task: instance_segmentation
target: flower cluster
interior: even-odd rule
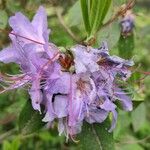
[[[4,89],[0,92],[2,93],[9,90],[19,88],[26,86],[28,89],[31,99],[33,108],[41,113],[46,113],[42,121],[52,124],[56,121],[58,122],[58,130],[60,134],[64,133],[67,137],[80,133],[83,121],[90,123],[101,123],[107,118],[110,113],[112,113],[112,124],[109,130],[111,132],[115,127],[117,119],[116,102],[120,102],[122,108],[126,111],[132,111],[132,104],[131,100],[117,82],[118,80],[125,81],[129,78],[131,73],[129,69],[133,64],[133,62],[116,56],[110,56],[107,43],[103,42],[100,48],[93,48],[88,46],[78,45],[72,47],[67,53],[61,53],[57,47],[52,43],[48,39],[50,31],[47,28],[47,19],[45,11],[43,7],[40,7],[36,14],[31,22],[23,15],[21,13],[17,13],[9,19],[9,23],[12,28],[12,32],[9,35],[12,42],[11,46],[0,51],[0,62],[7,63],[14,62],[20,65],[21,70],[21,74],[12,76],[0,74],[0,82],[5,84]],[[41,104],[45,108],[44,112],[41,112]]]
[[[128,10],[122,17],[121,22],[120,20],[121,30],[122,35],[126,36],[130,35],[133,31],[134,25],[134,16],[130,10]]]

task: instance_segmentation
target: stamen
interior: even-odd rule
[[[73,142],[78,143],[80,142],[80,140],[76,140],[74,135],[71,135],[70,133],[70,137]]]

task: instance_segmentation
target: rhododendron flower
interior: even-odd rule
[[[10,24],[13,29],[12,34],[10,34],[10,39],[11,37],[12,42],[11,46],[5,49],[0,52],[0,61],[7,63],[14,62],[20,65],[21,69],[23,73],[23,78],[19,79],[16,78],[16,82],[12,85],[11,85],[7,88],[4,89],[7,90],[20,87],[27,83],[31,83],[31,89],[28,91],[31,96],[33,108],[40,111],[40,104],[42,101],[43,97],[41,91],[41,80],[44,80],[43,81],[47,78],[52,78],[52,76],[56,76],[55,77],[59,76],[60,70],[60,65],[56,62],[54,58],[52,61],[52,57],[54,57],[58,52],[58,50],[54,44],[49,45],[48,40],[49,33],[47,27],[47,23],[46,14],[43,7],[40,7],[31,24],[28,19],[23,15],[21,13],[17,13],[12,17],[8,20]],[[34,42],[33,40],[42,42],[44,44],[39,44]],[[49,49],[50,46],[51,52]],[[47,64],[51,63],[51,65]]]
[[[110,56],[107,43],[103,42],[101,48],[94,48],[89,46],[77,45],[72,47],[70,51],[70,55],[59,52],[58,48],[52,43],[48,43],[49,31],[47,28],[47,21],[46,14],[43,7],[40,7],[31,23],[25,16],[20,13],[16,13],[15,16],[11,17],[9,21],[10,25],[13,29],[9,36],[11,37],[12,43],[10,47],[6,48],[0,52],[0,62],[7,63],[13,62],[19,64],[21,69],[22,74],[11,76],[7,76],[0,74],[0,82],[5,83],[4,89],[1,93],[5,91],[23,87],[29,84],[28,88],[32,103],[33,108],[41,113],[41,104],[45,107],[44,111],[45,115],[42,121],[53,124],[57,119],[59,135],[63,133],[68,137],[80,133],[82,128],[83,121],[90,123],[102,123],[112,112],[112,123],[109,131],[111,132],[115,127],[117,119],[117,112],[116,110],[117,106],[116,101],[120,102],[125,111],[132,111],[132,103],[130,98],[122,88],[117,84],[117,80],[126,81],[130,76],[131,72],[129,68],[135,64],[132,61],[123,59],[117,56]],[[62,64],[63,58],[67,59],[70,59]],[[70,72],[70,66],[74,68],[74,70]],[[58,59],[58,55],[64,56]],[[57,60],[61,58],[61,62]],[[64,70],[63,66],[67,67]],[[67,62],[70,64],[65,64]]]

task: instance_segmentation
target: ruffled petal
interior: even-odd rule
[[[76,73],[83,73],[87,71],[92,72],[98,71],[99,70],[99,66],[96,61],[95,58],[95,54],[94,56],[92,52],[89,52],[88,52],[88,48],[81,45],[77,45],[71,49],[74,55],[74,59],[75,65]],[[90,51],[92,49],[89,50]]]
[[[116,110],[112,110],[112,116],[113,114],[112,119],[111,128],[107,131],[112,132],[116,126],[117,118],[118,115]]]
[[[45,117],[41,120],[44,122],[52,122],[55,118],[56,116],[54,112],[52,101],[52,95],[47,93],[46,93],[45,97],[46,95],[45,99],[46,97],[46,102],[45,106],[46,108],[46,112]]]
[[[14,33],[18,35],[38,41],[38,38],[36,34],[36,31],[28,19],[29,18],[26,18],[23,14],[19,12],[20,13],[16,13],[15,16],[10,17],[9,22],[9,23],[12,28]],[[24,42],[27,43],[31,43],[31,41],[23,38],[18,37],[18,39],[19,39]]]
[[[125,92],[124,92],[119,88],[118,88],[114,91],[117,91],[115,93],[116,99],[120,101],[124,110],[127,111],[132,111],[133,107],[132,101],[129,96],[127,96]]]
[[[84,104],[83,101],[81,93],[76,93],[76,96],[75,94],[74,96],[75,92],[73,95],[72,93],[72,98],[69,99],[69,126],[75,126],[76,124],[77,123],[83,119],[82,114],[83,109],[82,111],[82,109]]]
[[[115,110],[116,106],[116,105],[111,102],[110,100],[106,99],[104,103],[101,105],[100,104],[100,108],[106,110],[104,111],[112,112],[113,117],[112,120],[111,129],[110,127],[109,132],[113,132],[111,131],[115,128],[117,119],[117,111]]]
[[[34,109],[39,111],[40,113],[41,111],[40,104],[41,104],[43,97],[42,98],[42,93],[40,89],[40,81],[37,79],[34,80],[36,81],[33,81],[31,89],[29,91],[30,97],[31,95],[32,105]]]
[[[57,96],[55,96],[54,103],[54,111],[57,117],[59,118],[66,117],[68,114],[68,101],[67,96],[63,96],[59,95]]]
[[[33,19],[32,24],[35,30],[36,30],[36,34],[38,35],[40,41],[42,42],[47,41],[48,43],[49,32],[47,24],[47,16],[45,10],[42,6],[40,6],[36,14]]]
[[[51,81],[49,83],[47,87],[49,92],[55,94],[59,93],[64,94],[68,94],[69,92],[69,87],[70,89],[69,82],[70,80],[69,75],[70,77],[69,73],[63,73],[60,75],[60,79],[59,77],[55,82]],[[51,88],[48,88],[49,87]]]
[[[4,63],[16,62],[17,58],[16,53],[13,47],[10,47],[6,48],[1,51],[0,52],[0,61]]]
[[[107,117],[108,116],[108,112],[104,110],[100,109],[90,109],[89,111],[89,115],[85,118],[87,122],[91,124],[96,122],[99,123],[103,122]]]

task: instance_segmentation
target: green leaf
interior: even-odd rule
[[[90,16],[91,14],[90,21],[92,30],[91,33],[93,35],[100,29],[103,21],[110,7],[111,1],[112,0],[94,0],[92,4],[93,4],[93,7],[91,8],[91,12]]]
[[[86,0],[80,0],[81,7],[82,11],[83,20],[84,22],[85,28],[88,34],[90,34],[91,29],[90,26],[89,18],[88,7],[88,1]]]
[[[2,150],[11,150],[11,145],[8,141],[4,141],[2,145]]]
[[[98,31],[101,26],[104,19],[110,7],[111,1],[112,0],[80,0],[81,4],[82,13],[85,27],[86,30],[88,34],[87,40],[90,37],[94,36],[97,31]]]
[[[102,43],[102,41],[107,41],[109,46],[109,50],[110,49],[116,45],[119,39],[120,33],[120,29],[119,31],[118,24],[115,22],[113,23],[109,26],[107,28],[103,28],[98,32],[97,39],[98,44]]]
[[[11,145],[12,150],[18,150],[21,144],[20,139],[17,137],[15,137],[12,142]]]
[[[133,57],[134,45],[134,34],[132,34],[130,35],[126,37],[125,38],[122,34],[120,37],[118,44],[119,55],[124,58],[127,59],[131,59]]]
[[[146,120],[146,108],[144,104],[145,103],[141,103],[132,113],[131,115],[132,119],[132,123],[134,131],[137,132],[144,124]]]
[[[68,24],[70,27],[79,25],[81,23],[82,19],[82,14],[80,5],[80,1],[78,1],[69,9],[68,16],[68,21],[67,19]]]
[[[102,19],[101,17],[102,23],[105,18],[111,5],[112,1],[113,0],[106,0],[104,9],[103,10]]]
[[[119,110],[118,115],[116,128],[114,130],[114,139],[118,141],[119,140],[126,134],[129,128],[129,126],[131,123],[131,117],[128,112],[125,112],[121,110]]]
[[[14,13],[22,10],[21,3],[21,1],[11,0],[7,0],[6,3],[6,8],[12,13]]]
[[[43,127],[45,123],[43,122],[42,121],[43,115],[40,115],[38,111],[33,110],[32,106],[29,100],[28,100],[22,110],[20,114],[18,123],[19,125],[19,129],[20,131],[23,135],[30,134],[39,130]]]
[[[92,29],[91,34],[92,35],[94,35],[97,29],[97,25],[98,27],[100,23],[101,25],[101,18],[103,10],[102,10],[104,3],[103,4],[102,0],[94,0],[92,3],[91,9],[90,12],[90,24]],[[105,1],[107,0],[103,0]]]
[[[0,29],[2,29],[6,28],[8,20],[8,16],[6,12],[7,11],[1,10],[0,11]]]
[[[108,130],[110,127],[110,122],[108,118],[106,121],[100,124],[95,123],[93,124],[89,124],[84,122],[84,123],[81,134],[80,133],[78,137],[80,141],[79,145],[80,144],[79,146],[81,150],[93,150],[91,149],[96,150],[114,150],[114,147],[113,134],[108,132]]]

